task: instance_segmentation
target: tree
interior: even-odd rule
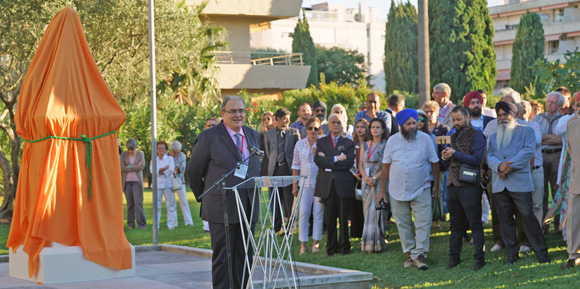
[[[316,61],[319,73],[324,73],[326,83],[335,82],[340,86],[349,83],[354,84],[359,78],[365,78],[366,68],[364,55],[355,50],[349,50],[338,47],[325,48],[321,46],[316,46]]]
[[[431,17],[429,26],[430,52],[430,67],[431,85],[444,82],[450,85],[452,89],[451,99],[456,103],[462,99],[467,92],[478,89],[483,89],[489,91],[493,90],[497,73],[495,52],[493,46],[494,29],[487,5],[487,0],[457,0],[453,1],[443,0],[430,0],[428,7],[428,13]]]
[[[392,0],[387,22],[386,27],[385,56],[384,66],[387,96],[395,90],[410,91],[408,92],[418,93],[418,70],[417,51],[418,47],[417,24],[417,13],[415,7],[410,3],[395,5],[394,0]]]
[[[313,85],[318,88],[318,71],[316,57],[316,50],[311,36],[309,30],[309,25],[303,10],[303,19],[299,18],[295,28],[292,36],[293,40],[292,45],[292,51],[295,53],[303,53],[303,60],[304,64],[312,66],[311,67],[307,83],[307,86]]]
[[[557,60],[552,62],[549,62],[542,58],[538,59],[534,65],[530,68],[535,72],[536,77],[533,83],[535,85],[526,86],[526,91],[529,95],[533,94],[533,98],[544,98],[547,93],[554,91],[561,86],[566,86],[574,93],[580,90],[580,81],[577,76],[580,75],[580,52],[577,47],[573,52],[567,50],[564,54],[564,61]]]
[[[524,92],[526,88],[533,84],[536,78],[536,72],[531,66],[539,59],[543,59],[544,55],[544,44],[545,40],[543,26],[540,18],[538,14],[533,12],[528,11],[520,20],[517,30],[515,40],[513,44],[510,77],[510,85],[515,91]]]
[[[4,198],[0,210],[0,220],[7,221],[11,220],[13,203],[20,171],[19,162],[21,140],[15,132],[14,116],[21,86],[29,65],[47,25],[57,12],[66,6],[74,7],[79,14],[84,31],[95,61],[110,89],[123,107],[134,104],[138,100],[147,99],[149,87],[147,0],[124,1],[120,0],[100,1],[63,0],[41,1],[9,0],[0,0],[0,73],[0,130],[8,136],[9,147],[0,141],[0,167],[4,191]],[[217,86],[212,73],[215,68],[215,58],[210,52],[221,46],[223,29],[205,26],[198,17],[204,6],[190,8],[184,1],[160,0],[156,2],[157,75],[162,79],[171,79],[175,89],[165,91],[173,93],[178,91],[198,101],[214,97]],[[181,77],[179,81],[175,81],[175,75]]]

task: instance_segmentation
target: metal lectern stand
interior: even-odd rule
[[[279,197],[278,188],[285,187],[305,178],[307,176],[277,176],[275,177],[258,177],[252,178],[230,188],[234,192],[238,209],[238,215],[241,227],[245,226],[247,230],[241,230],[244,241],[244,248],[246,252],[252,247],[255,257],[251,265],[247,253],[246,255],[243,275],[249,277],[247,288],[254,288],[254,282],[252,278],[259,269],[263,275],[262,282],[264,288],[275,288],[280,285],[286,288],[298,288],[297,279],[297,273],[292,265],[293,261],[291,250],[300,200],[302,196],[302,187],[297,195],[287,224],[282,216],[282,229],[287,228],[281,240],[277,237],[274,228],[274,218],[277,210],[282,211],[282,201]],[[251,224],[245,213],[237,189],[254,189],[254,197],[261,197],[262,210],[260,210],[260,216],[254,236],[245,236],[245,232],[251,232]],[[266,193],[265,188],[272,188],[270,198]],[[257,211],[252,206],[252,214]]]

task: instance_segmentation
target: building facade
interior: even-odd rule
[[[384,56],[386,15],[379,15],[375,7],[367,8],[364,3],[359,3],[358,8],[352,9],[347,9],[343,6],[323,3],[305,9],[305,14],[309,24],[311,36],[315,44],[328,48],[336,46],[345,49],[358,51],[364,55],[367,69],[367,74],[371,76],[369,84],[375,89],[385,90],[385,79],[383,62]],[[264,49],[268,48],[288,52],[292,52],[292,35],[299,17],[290,18],[271,22],[270,28],[250,34],[250,42],[253,49]]]
[[[498,73],[496,80],[496,90],[509,86],[513,43],[515,39],[517,27],[522,16],[528,11],[538,13],[542,22],[545,36],[545,44],[544,48],[545,58],[549,61],[554,61],[558,59],[562,62],[565,62],[564,55],[565,51],[573,51],[580,46],[580,1],[576,0],[536,0],[532,1],[516,0],[505,0],[505,5],[490,7],[489,11],[494,23],[495,32],[494,41],[494,47],[496,54],[496,60]]]

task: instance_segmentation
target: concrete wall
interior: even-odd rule
[[[225,89],[288,89],[305,88],[308,75],[310,71],[310,66],[271,66],[267,65],[259,66],[254,66],[250,64],[220,64],[217,76],[220,88]]]
[[[259,16],[274,19],[279,19],[297,16],[302,5],[302,0],[219,0],[210,0],[203,12],[208,15],[236,15]],[[208,0],[186,0],[186,5],[198,5]]]

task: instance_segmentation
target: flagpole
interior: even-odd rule
[[[156,120],[156,82],[155,84],[156,77],[155,70],[156,72],[155,59],[155,41],[154,18],[154,0],[149,0],[148,3],[149,27],[150,69],[150,86],[151,108],[151,139],[152,181],[153,211],[153,244],[158,245],[158,230],[159,226],[158,221],[158,214],[160,214],[157,208],[157,164],[156,160],[157,156],[157,143]]]

